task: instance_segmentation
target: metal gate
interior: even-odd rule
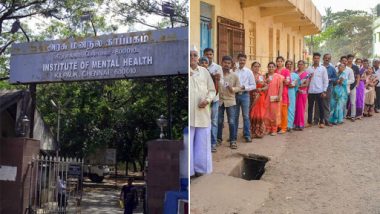
[[[29,194],[29,206],[26,213],[40,214],[45,213],[80,213],[80,203],[82,196],[83,166],[83,160],[81,159],[70,158],[51,156],[37,156],[32,158],[31,168],[31,172]]]

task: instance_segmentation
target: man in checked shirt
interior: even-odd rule
[[[211,106],[211,146],[212,152],[216,152],[217,150],[216,149],[217,145],[221,145],[221,141],[217,142],[218,122],[219,101],[218,84],[220,84],[220,80],[223,78],[223,74],[222,67],[214,62],[213,60],[214,54],[214,50],[210,48],[205,48],[203,52],[205,57],[207,57],[209,61],[208,71],[209,71],[213,80],[216,91],[216,95],[212,101]]]

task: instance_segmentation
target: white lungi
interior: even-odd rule
[[[196,173],[195,172],[204,174],[208,174],[212,172],[212,166],[211,143],[211,127],[204,128],[202,127],[196,127],[190,126],[190,177]]]

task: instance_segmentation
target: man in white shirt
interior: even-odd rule
[[[63,179],[64,175],[64,173],[59,173],[59,176],[57,178],[56,189],[57,187],[58,196],[57,201],[58,199],[58,207],[62,210],[64,210],[67,205],[66,188],[66,183]]]
[[[377,113],[379,113],[380,109],[380,81],[376,86],[375,88],[376,92],[375,111]],[[380,78],[380,59],[375,58],[373,62],[374,72],[376,75],[379,80]]]
[[[313,53],[313,65],[308,68],[307,70],[311,76],[311,80],[309,84],[308,97],[308,123],[306,127],[310,127],[312,126],[314,107],[316,101],[318,106],[319,112],[319,127],[324,129],[324,124],[329,121],[324,121],[324,119],[323,98],[326,97],[329,82],[328,75],[326,68],[322,65],[320,65],[320,60],[321,54],[317,53]]]
[[[249,111],[250,105],[250,97],[249,92],[256,89],[256,84],[255,79],[253,73],[249,68],[245,67],[247,56],[244,54],[238,54],[239,67],[236,69],[235,73],[239,78],[240,84],[240,88],[241,86],[240,92],[237,93],[236,98],[236,112],[235,119],[236,117],[235,124],[236,124],[235,129],[235,136],[237,136],[238,132],[239,117],[240,113],[240,108],[242,109],[243,123],[244,123],[243,128],[243,135],[247,143],[252,142],[251,138],[250,129]]]
[[[211,122],[211,115],[209,106],[215,96],[215,89],[213,81],[207,69],[200,66],[198,66],[198,52],[194,47],[190,52],[190,69],[189,88],[190,92],[189,105],[190,137],[189,150],[190,148],[190,176],[212,173],[211,139],[211,134],[210,130]]]
[[[342,56],[340,59],[340,63],[344,64],[346,67],[345,72],[348,79],[347,80],[347,94],[349,95],[350,99],[350,100],[354,99],[356,104],[356,89],[355,87],[352,91],[350,88],[351,84],[355,83],[355,75],[353,69],[348,66],[347,67],[348,60],[347,56]],[[347,114],[347,108],[345,104],[343,109],[344,113],[344,116],[350,116],[348,115]],[[355,106],[356,109],[356,105]],[[354,119],[353,120],[354,122]]]
[[[203,52],[206,57],[208,58],[209,62],[208,70],[214,82],[214,84],[216,91],[216,95],[213,100],[211,104],[211,150],[212,152],[216,152],[216,146],[221,144],[221,142],[217,143],[218,121],[219,96],[218,89],[218,85],[221,84],[220,81],[223,77],[223,74],[222,67],[214,62],[213,61],[214,54],[214,50],[210,48],[206,48]]]

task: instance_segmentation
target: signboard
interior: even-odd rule
[[[99,37],[73,38],[62,40],[13,44],[11,49],[10,72],[10,83],[33,83],[56,82],[111,79],[118,79],[140,77],[147,77],[169,75],[186,74],[188,69],[188,28],[185,27],[160,30],[148,31],[120,34],[104,35]]]
[[[0,181],[16,181],[17,171],[17,167],[15,166],[10,166],[0,165]]]
[[[69,164],[68,169],[68,176],[75,177],[81,177],[82,173],[81,166],[80,164]]]

